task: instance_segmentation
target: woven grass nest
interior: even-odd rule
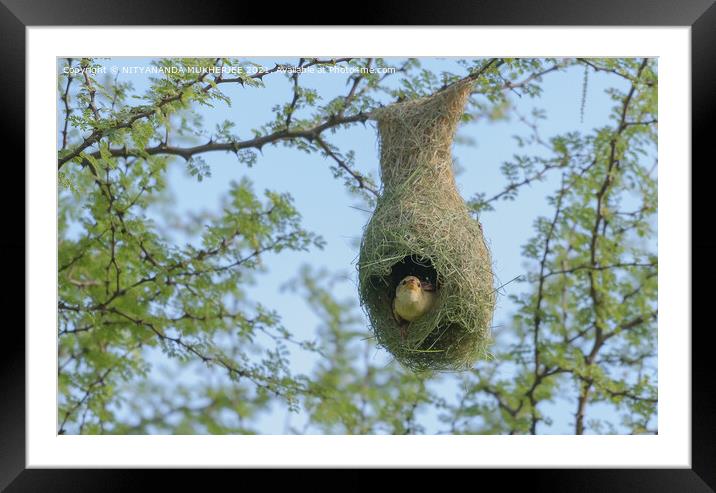
[[[383,188],[374,212],[365,229],[361,244],[358,265],[360,299],[378,343],[392,354],[403,365],[415,371],[433,370],[444,371],[465,370],[486,355],[495,303],[491,256],[484,240],[481,226],[470,214],[456,187],[453,171],[451,147],[455,131],[472,87],[472,82],[463,80],[427,97],[393,104],[375,111],[372,116],[377,121],[380,138],[380,162]],[[435,285],[438,299],[428,312],[408,325],[403,338],[391,308],[398,283],[407,275],[414,275]]]

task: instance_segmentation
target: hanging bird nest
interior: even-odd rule
[[[358,264],[360,297],[378,344],[391,352],[401,364],[414,370],[464,370],[486,355],[495,303],[495,293],[490,253],[485,243],[481,226],[470,214],[456,187],[451,152],[453,137],[472,87],[472,81],[461,81],[428,97],[394,104],[375,111],[372,117],[377,120],[380,139],[380,159],[383,190],[372,216],[364,231]],[[392,305],[398,283],[407,275],[414,275],[436,286],[437,300],[428,312],[402,329],[393,313]]]

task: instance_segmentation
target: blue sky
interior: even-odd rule
[[[250,298],[278,311],[285,325],[298,338],[313,338],[318,321],[300,295],[281,289],[282,285],[296,276],[301,265],[308,264],[334,272],[345,272],[351,281],[337,287],[336,296],[357,300],[356,275],[357,242],[370,215],[355,208],[362,206],[331,173],[329,160],[317,154],[307,154],[280,146],[267,146],[252,169],[238,162],[231,153],[212,153],[204,156],[213,175],[199,182],[188,174],[180,158],[169,168],[168,186],[176,201],[173,210],[179,214],[197,213],[202,210],[218,211],[231,182],[248,176],[257,192],[267,189],[290,193],[301,215],[303,227],[320,235],[327,241],[323,251],[285,252],[263,258],[267,269],[247,291]],[[517,113],[528,116],[535,105],[545,110],[548,117],[539,124],[542,138],[574,130],[585,131],[607,124],[613,102],[603,91],[608,87],[623,87],[623,80],[599,73],[590,72],[583,122],[580,117],[583,69],[545,75],[542,96],[535,100],[510,94]],[[504,283],[526,272],[520,248],[532,234],[535,218],[553,212],[544,198],[558,185],[555,178],[522,189],[517,200],[497,203],[495,212],[485,212],[480,217],[493,257],[493,265],[498,282]],[[512,136],[528,132],[524,125],[513,119],[495,122],[479,121],[461,126],[457,135],[473,139],[475,146],[455,144],[454,154],[462,171],[457,177],[458,188],[465,199],[481,191],[490,196],[505,187],[499,166],[519,151]],[[220,87],[232,101],[231,107],[219,103],[215,108],[199,107],[198,111],[204,119],[204,128],[213,129],[216,124],[228,119],[236,124],[235,133],[243,137],[250,137],[250,130],[273,118],[272,107],[290,100],[291,82],[280,73],[265,78],[265,89],[228,84]],[[370,124],[355,126],[328,136],[328,140],[344,151],[353,150],[358,170],[379,177],[378,142],[375,126]],[[346,92],[346,74],[304,74],[301,83],[317,90],[325,102]],[[543,433],[572,433],[574,402],[558,402],[544,413],[551,415],[555,425],[539,429]],[[512,306],[506,296],[501,296],[494,317],[495,335],[508,330]],[[262,433],[282,433],[286,422],[283,411],[261,416]],[[454,59],[421,59],[423,66],[439,72],[447,69],[464,74]],[[310,371],[314,360],[294,351],[294,369],[301,372]],[[121,75],[120,80],[130,80],[141,94],[147,86],[147,75]],[[148,65],[149,59],[116,58],[105,62],[109,65]],[[515,294],[524,286],[514,283],[502,289],[508,294]],[[606,411],[591,407],[588,412],[591,417],[607,416]],[[454,393],[454,384],[448,384],[441,390],[450,399]],[[255,58],[255,62],[271,66],[278,60]],[[293,415],[290,423],[300,425],[302,417]],[[389,361],[387,354],[377,354],[377,358]],[[156,355],[156,364],[165,360]]]

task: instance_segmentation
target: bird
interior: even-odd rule
[[[396,288],[395,296],[393,302],[393,314],[400,328],[401,334],[401,338],[404,339],[406,326],[411,322],[418,319],[431,309],[435,302],[437,295],[434,285],[426,281],[422,281],[416,276],[409,275],[402,279]]]

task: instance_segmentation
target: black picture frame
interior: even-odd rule
[[[691,26],[692,95],[692,264],[698,266],[697,275],[692,275],[692,315],[710,300],[712,289],[699,289],[697,281],[713,279],[716,242],[710,233],[713,181],[703,174],[712,168],[710,122],[716,111],[716,5],[713,0],[553,0],[545,3],[532,0],[494,0],[442,2],[406,1],[376,4],[321,5],[317,3],[246,3],[206,0],[200,2],[63,0],[0,0],[0,97],[2,101],[4,162],[1,198],[5,230],[0,236],[5,292],[0,301],[5,321],[2,336],[0,403],[0,488],[16,491],[111,491],[146,486],[146,471],[129,470],[25,469],[25,336],[20,324],[8,320],[25,320],[18,307],[24,306],[25,264],[17,260],[25,257],[25,216],[17,213],[18,203],[24,203],[24,159],[25,125],[25,90],[26,72],[25,29],[29,26],[154,25],[418,25]],[[715,492],[716,488],[716,386],[711,363],[713,350],[708,341],[713,324],[708,317],[699,325],[692,316],[692,469],[531,469],[508,472],[480,470],[480,485],[492,480],[504,485],[508,476],[511,489],[523,483],[533,491],[642,491]],[[376,481],[356,470],[345,474],[341,483],[369,487]],[[186,482],[186,474],[174,470],[161,480]],[[224,477],[212,471],[209,480],[201,480],[205,488]],[[300,483],[301,474],[291,474],[288,483]],[[345,13],[328,20],[328,13],[337,13],[345,7]],[[412,474],[412,478],[424,481],[428,475]],[[688,333],[689,327],[668,328]],[[49,163],[48,174],[56,168]],[[698,168],[699,180],[693,179]]]

